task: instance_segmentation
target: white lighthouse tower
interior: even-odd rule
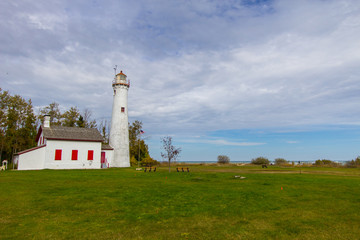
[[[128,97],[128,90],[130,86],[126,75],[122,71],[116,75],[112,84],[112,86],[114,91],[113,100],[112,117],[109,142],[110,146],[114,148],[113,158],[110,164],[110,167],[130,167],[129,148],[129,140],[128,117],[128,103],[127,105]]]

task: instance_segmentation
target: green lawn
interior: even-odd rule
[[[250,166],[190,166],[191,173],[177,173],[173,167],[173,172],[168,173],[166,168],[158,168],[156,173],[137,172],[133,169],[79,170],[5,171],[0,173],[0,239],[360,239],[360,169],[330,168],[290,168],[270,167],[266,169]],[[234,175],[246,176],[245,180],[235,179]]]

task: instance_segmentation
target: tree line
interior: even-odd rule
[[[26,100],[19,95],[11,95],[9,91],[5,91],[0,88],[0,160],[9,159],[11,162],[13,154],[36,146],[35,137],[36,139],[37,130],[44,121],[44,115],[50,115],[50,124],[53,125],[68,127],[97,128],[103,137],[103,144],[109,144],[109,125],[107,121],[103,120],[98,123],[92,116],[91,110],[86,109],[82,112],[74,105],[67,110],[62,112],[59,103],[53,102],[40,109],[38,114],[35,114],[31,99]],[[137,120],[130,124],[129,122],[130,157],[132,166],[140,163],[143,165],[151,165],[157,162],[150,157],[149,150],[144,138],[141,138],[142,122]]]
[[[3,91],[0,87],[0,142],[1,146],[0,148],[1,160],[6,159],[11,159],[13,154],[20,151],[24,150],[35,145],[36,129],[37,131],[36,120],[36,115],[34,114],[31,99],[26,100],[19,95],[12,95],[7,91]]]

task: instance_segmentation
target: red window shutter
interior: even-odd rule
[[[78,160],[78,150],[72,150],[72,155],[71,160]]]
[[[93,160],[93,155],[94,151],[92,150],[88,150],[88,160]]]
[[[56,149],[55,152],[55,160],[61,160],[62,154],[62,150],[60,149]]]

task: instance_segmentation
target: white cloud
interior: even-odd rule
[[[173,1],[140,2],[108,1],[103,4],[98,3],[84,4],[80,2],[62,2],[55,5],[43,1],[31,6],[23,1],[16,6],[12,3],[2,3],[0,31],[5,33],[0,38],[2,88],[32,98],[35,105],[45,105],[55,101],[68,106],[91,107],[97,118],[110,118],[112,99],[111,83],[114,65],[118,63],[131,80],[131,87],[129,91],[129,111],[131,119],[140,119],[156,132],[163,133],[182,132],[201,132],[213,130],[332,124],[359,124],[360,98],[358,94],[360,87],[360,24],[359,14],[360,4],[356,1],[279,1],[266,2],[260,5],[246,5],[229,1],[190,1],[183,5]],[[22,16],[27,16],[27,24]]]
[[[230,141],[222,139],[193,139],[189,140],[186,140],[182,142],[191,143],[202,143],[215,145],[226,146],[238,146],[242,147],[253,146],[257,146],[266,144],[267,143],[257,142],[240,142]]]

